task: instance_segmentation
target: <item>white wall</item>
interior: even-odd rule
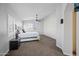
[[[43,31],[45,35],[50,36],[48,37],[55,38],[56,39],[56,43],[57,47],[61,48],[64,54],[68,55],[72,55],[72,25],[71,27],[72,22],[71,19],[72,21],[72,16],[73,4],[62,4],[58,6],[55,12],[55,14],[50,14],[52,15],[48,17],[44,20],[44,24],[43,28],[44,26],[44,31]],[[62,24],[60,24],[60,19],[64,19],[64,23]]]
[[[77,27],[76,32],[76,36],[77,34],[76,39],[76,51],[77,49],[76,53],[77,51],[77,56],[79,56],[79,10],[77,13],[77,22],[76,25],[77,25],[76,29]]]
[[[44,19],[43,24],[43,28],[44,26],[43,30],[43,34],[44,34],[52,38],[55,38],[56,40],[56,34],[57,28],[56,21],[55,17],[56,18],[54,14]]]
[[[60,5],[59,5],[58,9],[56,11],[56,15],[57,27],[57,31],[56,34],[57,34],[56,38],[57,36],[56,41],[56,46],[62,49],[63,49],[63,45],[64,35],[64,24],[65,23],[61,24],[60,21],[62,18],[64,23],[63,11],[64,12],[63,6],[64,4]],[[64,7],[65,7],[65,6],[64,5]]]
[[[63,4],[59,5],[58,10],[57,8],[56,13],[57,25],[57,37],[56,42],[56,46],[62,49],[63,51],[64,44],[63,40],[64,42],[64,20],[65,20],[64,16],[64,12],[66,8],[67,3],[66,5],[66,3],[61,3]],[[60,24],[60,20],[63,19],[63,24]]]
[[[65,18],[64,23],[64,42],[63,40],[64,45],[63,49],[63,53],[67,55],[72,55],[72,14],[73,8],[73,4],[67,4],[64,15],[64,20]]]
[[[7,28],[8,30],[7,25],[7,19],[8,21],[6,9],[6,4],[0,4],[0,55],[4,55],[7,51],[8,52],[9,45],[8,40],[9,42],[8,37],[8,35],[7,30],[8,32]]]
[[[21,20],[22,22],[22,20],[16,13],[12,8],[13,7],[9,4],[7,4],[7,12],[11,17],[12,15],[12,19],[13,17],[16,25],[17,24],[19,26],[23,25],[22,24]]]
[[[15,37],[15,30],[16,32],[15,28],[15,24],[20,27],[22,27],[22,23],[21,20],[23,20],[19,17],[18,16],[15,12],[11,7],[10,4],[7,4],[7,9],[8,19],[8,26],[10,27],[7,28],[12,27],[10,26],[9,25],[11,25],[11,22],[14,26],[12,34],[11,31],[9,37],[8,35],[9,40],[10,40]],[[10,29],[7,30],[10,31]],[[8,32],[8,34],[9,34],[9,33]]]
[[[49,15],[49,17],[45,18],[44,21],[44,27],[43,25],[44,29],[44,31],[43,29],[44,34],[52,38],[56,39],[56,44],[59,48],[63,49],[63,45],[64,35],[64,23],[62,24],[60,24],[60,20],[63,19],[64,19],[63,12],[64,14],[64,10],[63,5],[64,5],[66,4],[60,4],[56,7],[58,8],[54,11],[56,13],[51,13],[53,14]],[[64,7],[65,7],[66,6],[64,6]]]
[[[44,29],[43,25],[43,21],[45,20],[41,20],[40,23],[40,32],[41,36],[43,33],[43,29]]]
[[[12,17],[9,19],[13,18],[11,19],[15,19],[15,23],[19,24],[17,25],[21,24],[21,22],[20,18],[17,17],[16,13],[13,12],[11,8],[10,8],[8,4],[6,4],[2,3],[2,5],[0,2],[0,55],[5,55],[9,50],[9,40],[13,39],[9,37],[8,36],[8,23],[9,25],[8,18],[9,20],[8,15],[9,15]]]

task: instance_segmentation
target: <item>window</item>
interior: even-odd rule
[[[28,31],[33,31],[34,29],[34,25],[31,23],[26,23],[24,26],[25,31],[30,32]]]

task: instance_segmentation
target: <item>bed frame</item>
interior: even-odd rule
[[[40,40],[40,36],[36,36],[38,37],[30,37],[24,38],[20,38],[20,42],[30,41],[39,40]]]

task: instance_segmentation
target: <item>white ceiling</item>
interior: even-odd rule
[[[39,19],[41,19],[51,14],[55,14],[56,10],[56,8],[61,4],[57,3],[11,3],[10,5],[12,9],[16,12],[18,16],[22,18],[23,20],[34,19],[35,19],[36,13],[38,14]]]

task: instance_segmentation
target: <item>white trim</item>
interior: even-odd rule
[[[64,49],[59,45],[56,43],[56,46],[60,48],[62,50]]]
[[[71,54],[69,53],[67,53],[67,51],[62,50],[63,54],[65,55],[72,56],[72,52]]]
[[[55,37],[45,33],[41,34],[51,38],[56,40],[56,38]]]
[[[70,54],[65,52],[62,47],[60,47],[57,43],[56,45],[57,47],[61,49],[64,55],[73,56]]]
[[[9,48],[5,53],[0,53],[0,56],[4,56],[9,52]]]
[[[60,48],[62,50],[63,54],[68,56],[72,56],[72,53],[67,53],[67,51],[64,51],[63,47],[62,47],[57,44],[55,45]]]

